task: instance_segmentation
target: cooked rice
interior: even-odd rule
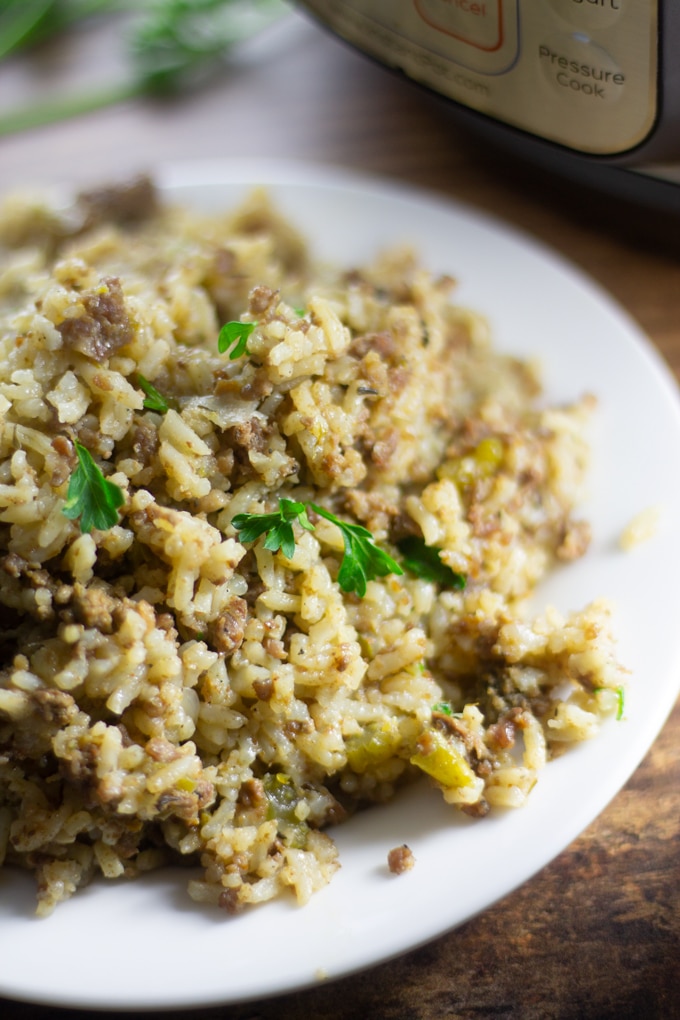
[[[523,605],[548,570],[587,551],[589,532],[574,510],[588,458],[584,428],[595,401],[586,396],[568,407],[544,407],[534,366],[493,350],[484,318],[451,302],[452,279],[430,275],[409,250],[389,251],[370,266],[338,271],[314,265],[301,238],[258,191],[235,211],[211,216],[160,206],[144,183],[146,200],[130,204],[128,191],[85,196],[66,215],[17,197],[0,212],[0,557],[0,598],[3,626],[0,683],[0,861],[35,871],[42,916],[97,873],[114,880],[182,859],[203,869],[188,885],[192,898],[234,911],[293,889],[300,903],[329,881],[338,866],[336,847],[324,830],[367,802],[387,802],[401,785],[427,772],[449,803],[479,818],[492,808],[521,806],[551,755],[596,733],[603,717],[618,710],[623,673],[615,658],[607,606],[600,601],[566,617],[552,609],[528,619]],[[317,504],[371,530],[376,542],[399,561],[398,539],[420,534],[467,583],[460,591],[406,573],[370,580],[363,600],[337,585],[343,540],[336,526],[320,517],[312,533],[297,527],[294,557],[239,540],[234,515],[275,511],[280,497]],[[63,513],[78,440],[125,497],[117,525],[87,534]],[[256,321],[246,356],[232,361],[216,347],[222,322]],[[140,373],[171,401],[166,414],[145,410]]]
[[[661,516],[661,506],[654,505],[647,507],[634,516],[627,524],[620,535],[619,544],[622,550],[629,551],[650,540],[657,534]]]

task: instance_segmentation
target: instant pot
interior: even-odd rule
[[[650,204],[680,212],[680,0],[301,0],[301,5],[341,37],[373,58],[433,91],[479,130],[526,156],[564,174]]]

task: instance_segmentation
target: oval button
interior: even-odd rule
[[[440,32],[458,39],[466,44],[488,52],[494,52],[502,47],[504,38],[503,25],[502,0],[415,0],[415,7],[421,18],[430,26]]]
[[[538,57],[542,73],[557,94],[571,100],[575,99],[581,102],[588,102],[592,110],[615,103],[622,97],[626,83],[626,76],[614,59],[604,48],[579,35],[561,34],[539,44]]]
[[[575,27],[585,30],[594,30],[614,24],[625,11],[629,0],[550,0],[551,7],[569,23]]]

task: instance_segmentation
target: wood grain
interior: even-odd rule
[[[432,189],[491,213],[559,250],[606,288],[639,323],[680,376],[680,229],[671,218],[643,211],[547,175],[480,141],[457,125],[444,108],[407,83],[389,75],[295,14],[258,44],[243,49],[224,77],[201,93],[170,104],[133,102],[61,125],[0,139],[0,190],[58,182],[76,186],[122,178],[166,160],[233,155],[300,159],[352,167]],[[531,881],[459,929],[414,952],[359,975],[289,997],[232,1008],[177,1013],[180,1020],[198,1016],[226,1020],[344,1020],[370,1016],[384,1020],[503,1018],[530,1020],[669,1020],[680,1015],[680,755],[680,710],[678,706],[640,768],[601,816],[562,854]],[[33,61],[0,69],[0,98],[3,106],[69,81],[89,81],[121,66],[96,32],[46,50]],[[43,1020],[65,1016],[65,1011],[0,1000],[3,1020]],[[666,597],[672,597],[678,579],[669,577]]]

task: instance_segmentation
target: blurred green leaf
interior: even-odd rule
[[[224,68],[227,55],[234,45],[254,35],[279,18],[287,9],[282,0],[149,0],[135,4],[130,0],[6,0],[0,7],[0,59],[48,38],[93,14],[132,9],[136,15],[124,30],[131,76],[125,81],[96,85],[86,93],[58,96],[0,115],[0,136],[54,122],[101,108],[135,96],[154,95],[175,95],[195,86]]]

